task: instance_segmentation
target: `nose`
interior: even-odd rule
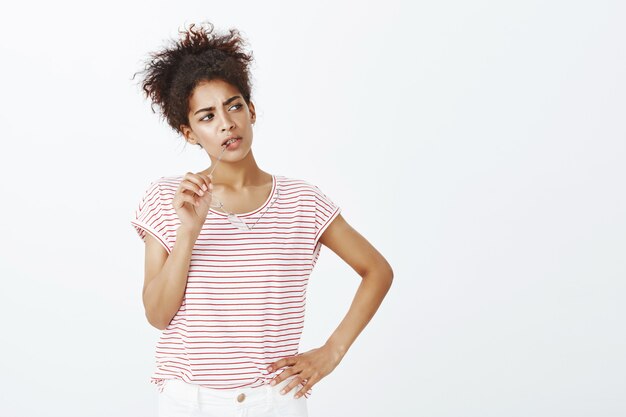
[[[228,114],[224,114],[222,118],[221,124],[222,126],[222,131],[226,131],[227,132],[231,130],[234,126],[234,124],[232,120]]]

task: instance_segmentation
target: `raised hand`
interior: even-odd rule
[[[212,200],[211,195],[213,189],[212,176],[199,173],[195,173],[187,172],[180,184],[176,192],[172,203],[177,214],[181,222],[181,226],[192,230],[199,231],[204,223]]]

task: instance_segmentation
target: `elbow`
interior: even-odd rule
[[[388,285],[388,290],[391,286],[393,281],[393,271],[390,265],[386,270],[385,273]]]
[[[151,326],[160,330],[161,330],[160,325],[146,310],[145,315],[145,316],[148,322]]]
[[[378,268],[380,272],[379,272],[381,276],[383,276],[386,281],[388,282],[388,286],[390,287],[393,281],[394,272],[391,266],[387,261],[386,259],[383,259],[383,262],[380,263]]]
[[[149,324],[155,328],[162,331],[163,330],[169,325],[169,320],[166,324],[165,320],[155,316],[155,314],[149,314],[148,310],[146,310],[145,313],[146,318]]]
[[[176,300],[176,301],[172,308],[168,308],[166,301],[162,301],[154,297],[150,298],[148,297],[144,297],[144,308],[145,316],[150,325],[160,330],[164,330],[168,327],[175,316],[183,300]]]
[[[161,331],[165,330],[167,327],[169,325],[163,322],[159,322],[149,321],[150,324],[155,328]]]
[[[162,324],[162,323],[150,321],[148,321],[153,328],[163,331],[167,326]]]
[[[386,289],[388,292],[393,282],[393,277],[394,275],[392,267],[385,261],[385,263],[381,268],[380,276],[382,277],[385,282],[386,286]]]
[[[362,276],[363,278],[374,277],[375,280],[386,287],[387,291],[391,287],[393,280],[394,275],[393,270],[389,264],[385,262],[385,263],[377,265],[376,267],[369,270],[364,274]]]
[[[144,290],[143,299],[144,313],[147,320],[150,325],[159,330],[164,330],[168,326],[171,319],[167,319],[165,318],[161,308],[154,304],[153,300],[149,299],[146,295],[146,293]]]

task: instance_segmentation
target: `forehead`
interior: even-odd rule
[[[241,95],[237,87],[227,82],[220,79],[213,80],[200,82],[194,89],[190,97],[190,109],[192,113],[196,110],[200,108],[212,106],[214,107],[221,106],[221,103],[227,99],[235,95]]]

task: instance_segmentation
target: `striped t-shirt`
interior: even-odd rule
[[[242,231],[231,224],[225,213],[211,209],[193,248],[184,298],[178,311],[161,334],[156,346],[156,368],[149,380],[162,392],[164,379],[174,378],[213,389],[228,389],[263,386],[286,367],[269,373],[266,369],[269,364],[281,358],[298,354],[300,338],[304,323],[307,282],[322,249],[318,238],[342,210],[316,186],[304,180],[274,174],[271,193],[262,206],[250,212],[237,215],[251,227],[261,217],[251,231]],[[172,204],[173,197],[184,175],[159,178],[148,186],[130,222],[144,241],[146,232],[153,236],[171,253],[180,221]]]

